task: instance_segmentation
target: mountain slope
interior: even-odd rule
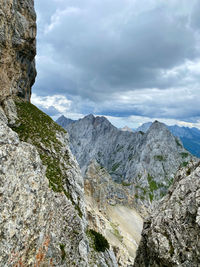
[[[176,136],[180,138],[182,142],[184,147],[192,154],[197,157],[200,157],[200,130],[196,128],[182,127],[175,125],[173,126],[167,126],[168,128],[174,136]],[[136,129],[136,131],[141,131],[146,132],[149,128],[151,126],[152,122],[147,122],[149,123],[144,123],[143,125]]]
[[[122,182],[135,185],[133,190],[137,197],[144,199],[148,199],[152,200],[163,195],[168,187],[173,176],[180,166],[185,166],[192,157],[182,146],[179,140],[174,137],[169,131],[164,124],[155,121],[146,133],[139,132],[133,133],[119,130],[115,127],[104,117],[96,117],[89,115],[71,124],[66,127],[70,136],[70,140],[72,152],[76,157],[84,175],[84,173],[91,160],[95,159],[98,163],[107,169],[115,182],[122,183]]]
[[[141,240],[134,266],[137,267],[146,266],[144,267],[153,266],[157,267],[170,266],[199,266],[200,260],[200,244],[199,240],[200,218],[200,162],[193,164],[189,164],[187,169],[183,169],[178,172],[173,184],[170,188],[168,194],[162,199],[149,218],[145,221],[142,234],[142,240]]]

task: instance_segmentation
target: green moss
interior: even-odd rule
[[[177,137],[175,140],[177,145],[180,147],[182,147],[181,143],[179,141]]]
[[[82,213],[79,207],[73,200],[69,192],[64,189],[64,183],[67,187],[66,180],[66,173],[64,177],[62,170],[66,167],[60,162],[60,153],[63,148],[62,144],[56,137],[57,132],[66,133],[66,131],[60,126],[54,122],[51,118],[36,107],[30,103],[17,98],[16,97],[15,102],[19,119],[15,126],[11,128],[18,133],[20,140],[33,144],[37,149],[40,155],[43,165],[47,166],[46,172],[46,176],[49,181],[49,187],[55,192],[64,192],[66,196],[70,199],[78,212],[79,216],[82,217]],[[69,155],[67,151],[66,151],[65,155],[63,155],[65,162],[68,163],[68,167],[72,167],[69,161]]]
[[[121,163],[115,163],[112,167],[111,171],[114,172],[119,168],[120,164]]]
[[[62,261],[64,261],[66,257],[65,246],[65,244],[60,244],[61,255]]]
[[[155,154],[154,159],[160,161],[165,161],[166,160],[164,156],[162,155],[156,155]]]
[[[99,252],[105,252],[105,250],[110,248],[109,244],[107,240],[102,234],[97,232],[94,230],[90,229],[87,233],[88,234],[91,239],[92,237],[92,239],[94,243],[94,249]]]
[[[189,153],[185,153],[184,152],[180,153],[180,154],[182,158],[183,159],[187,158],[189,155]]]
[[[112,231],[116,238],[121,242],[123,241],[123,238],[120,233],[118,229],[118,225],[111,222],[110,221],[111,228],[112,226],[113,231]]]
[[[122,184],[124,186],[129,186],[133,184],[131,183],[129,183],[122,181],[121,185]]]
[[[188,164],[188,162],[182,162],[181,167],[186,167]]]

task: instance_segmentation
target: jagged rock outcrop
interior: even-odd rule
[[[0,0],[0,64],[1,68],[0,73],[0,100],[11,95],[17,95],[29,100],[31,93],[31,87],[34,82],[36,74],[34,57],[36,53],[36,44],[35,40],[36,34],[36,15],[34,9],[34,0],[25,0],[21,1],[17,0],[8,0],[10,1]]]
[[[200,158],[200,130],[194,127],[191,128],[187,127],[181,127],[177,125],[169,126],[166,125],[167,127],[173,135],[179,138],[182,142],[184,147],[193,155],[199,158]],[[147,122],[149,123],[144,123],[143,125],[136,129],[136,131],[140,131],[147,132],[147,131],[152,124],[152,122]]]
[[[113,182],[112,178],[106,170],[106,169],[101,166],[94,160],[89,164],[84,179],[85,194],[92,197],[98,204],[98,208],[102,211],[106,210],[107,205],[114,205],[118,204],[131,207],[134,207],[135,202],[134,200],[134,196],[131,194],[132,190],[132,185],[126,184],[127,183],[120,184]]]
[[[143,221],[141,217],[134,208],[134,197],[129,190],[129,186],[125,184],[123,185],[113,182],[111,177],[104,168],[99,165],[96,161],[92,161],[87,170],[84,181],[85,181],[85,194],[86,208],[89,227],[101,233],[106,237],[117,260],[117,266],[133,266],[134,260],[141,236]]]
[[[84,118],[67,125],[66,129],[69,133],[72,152],[76,157],[84,174],[91,160],[95,159],[99,164],[107,169],[113,180],[119,183],[125,182],[134,186],[134,193],[138,201],[143,200],[152,201],[153,199],[162,197],[166,192],[171,182],[174,175],[180,166],[186,166],[192,157],[183,147],[179,139],[174,137],[170,132],[165,125],[157,121],[154,122],[146,133],[140,132],[133,133],[119,130],[115,127],[104,117],[96,117],[89,115]]]
[[[0,228],[1,243],[0,250],[0,265],[3,266],[62,266],[75,266],[80,265],[87,266],[88,244],[86,234],[86,224],[84,212],[83,200],[82,179],[77,164],[67,148],[67,137],[61,132],[57,134],[57,141],[63,144],[61,160],[65,153],[68,153],[69,158],[67,166],[63,166],[65,174],[65,180],[63,180],[63,185],[66,189],[73,199],[67,198],[66,194],[62,193],[57,190],[52,190],[46,175],[46,168],[42,163],[41,156],[33,145],[26,143],[20,141],[18,135],[14,132],[4,123],[0,119],[0,189],[1,203],[0,207],[1,211]],[[70,191],[65,187],[70,184]],[[80,210],[76,210],[76,205],[79,205]]]
[[[142,234],[142,239],[137,254],[134,266],[139,267],[143,266],[148,267],[154,266],[155,267],[175,266],[188,267],[195,267],[199,266],[200,260],[200,243],[199,239],[200,225],[200,162],[196,163],[190,163],[185,171],[184,168],[178,172],[176,176],[173,184],[170,188],[167,195],[162,200],[151,215],[145,222]]]

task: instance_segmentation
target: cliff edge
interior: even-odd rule
[[[17,0],[10,0],[8,1],[0,0],[0,69],[1,67],[0,76],[0,99],[13,95],[17,95],[30,101],[31,91],[31,87],[34,83],[36,74],[35,66],[36,42],[35,38],[36,36],[36,15],[34,9],[34,0],[25,0],[21,1]]]

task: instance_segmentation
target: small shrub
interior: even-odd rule
[[[91,235],[94,241],[95,249],[95,250],[99,252],[105,252],[106,249],[110,249],[108,248],[110,247],[108,242],[106,238],[101,234],[97,232],[94,230],[90,229],[89,231],[90,237]]]
[[[61,255],[62,261],[64,261],[66,257],[65,246],[65,244],[60,244]]]
[[[187,158],[189,155],[189,153],[185,153],[184,152],[180,153],[182,157],[182,159]]]
[[[163,155],[156,155],[155,154],[154,159],[160,161],[165,161],[165,159]]]
[[[181,167],[186,167],[188,164],[188,162],[182,162]]]

